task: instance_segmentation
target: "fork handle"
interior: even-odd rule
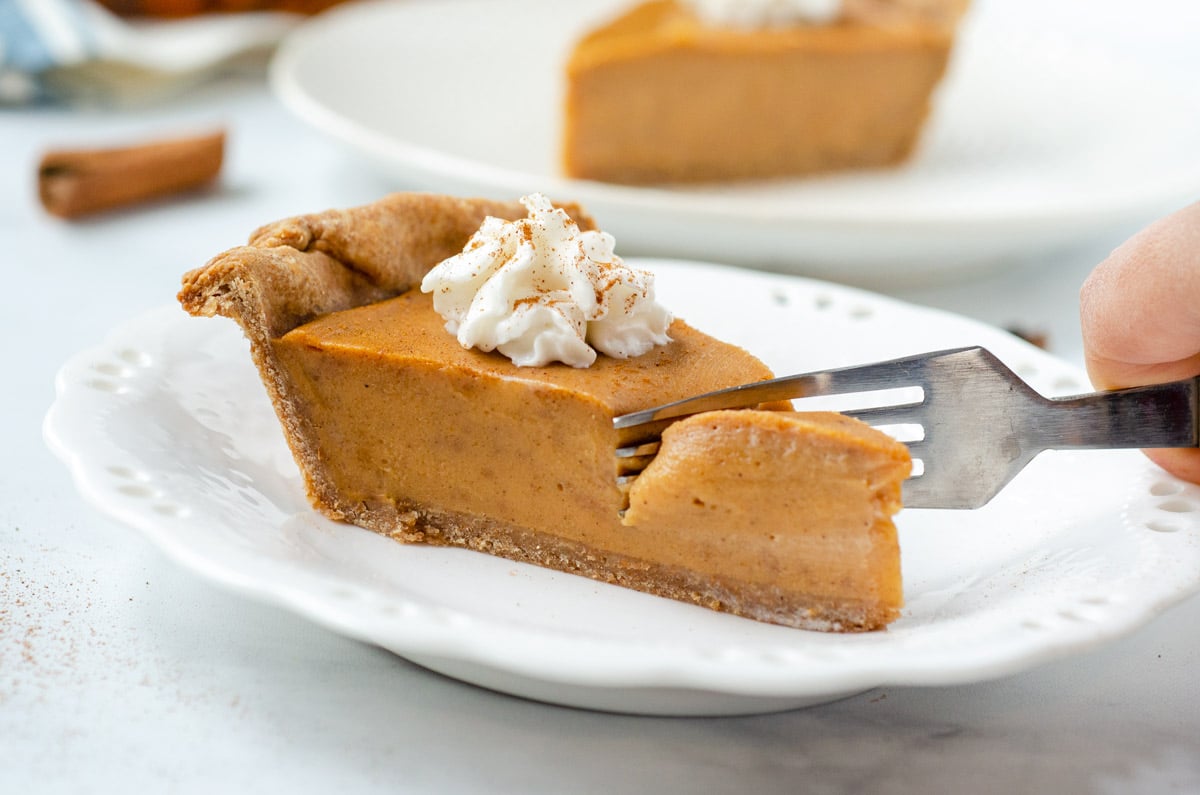
[[[1196,447],[1200,442],[1197,420],[1200,379],[1192,379],[1049,400],[1055,410],[1044,413],[1034,430],[1041,436],[1046,449],[1095,449]]]

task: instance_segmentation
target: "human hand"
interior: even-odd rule
[[[1151,224],[1119,247],[1091,273],[1083,285],[1080,296],[1081,326],[1086,366],[1093,384],[1100,390],[1167,382],[1200,375],[1200,202]],[[1162,449],[1145,451],[1152,460],[1179,477],[1200,484],[1200,449]]]

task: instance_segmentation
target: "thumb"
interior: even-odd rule
[[[1200,202],[1155,222],[1116,249],[1085,281],[1080,294],[1081,328],[1087,372],[1096,388],[1107,389],[1163,382],[1200,375]],[[1149,450],[1150,457],[1171,472],[1200,483],[1200,450]]]
[[[1113,388],[1173,380],[1200,373],[1200,202],[1150,225],[1115,250],[1085,281],[1080,296],[1081,326],[1087,369],[1097,388]]]

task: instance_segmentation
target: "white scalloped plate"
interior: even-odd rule
[[[1019,671],[1128,632],[1200,586],[1200,490],[1163,474],[1135,452],[1045,453],[986,508],[971,512],[905,510],[899,515],[907,608],[887,632],[834,636],[766,625],[468,551],[403,545],[360,529],[331,522],[312,511],[239,331],[228,320],[194,320],[172,305],[133,320],[63,366],[45,430],[50,446],[68,463],[81,492],[102,511],[136,528],[171,557],[208,579],[266,601],[460,679],[525,697],[581,707],[652,714],[726,714],[770,711],[816,703],[882,685],[937,685],[978,681]],[[851,289],[795,278],[692,263],[641,261],[658,272],[660,297],[698,326],[756,352],[780,373],[837,366],[958,345],[985,344],[1047,395],[1087,390],[1078,370],[989,326]]]
[[[701,259],[867,285],[924,281],[1009,266],[1015,260],[1112,235],[1112,229],[1136,225],[1192,199],[1200,182],[1200,161],[1193,155],[1200,132],[1194,89],[1172,74],[1115,58],[1103,42],[1059,28],[1029,24],[1037,6],[997,2],[972,7],[919,152],[906,166],[812,178],[723,185],[634,187],[565,178],[557,163],[563,67],[570,46],[588,26],[627,5],[629,0],[456,0],[351,3],[308,22],[286,39],[271,67],[271,86],[296,116],[364,157],[401,187],[504,198],[536,191],[581,202],[617,237],[626,253]]]

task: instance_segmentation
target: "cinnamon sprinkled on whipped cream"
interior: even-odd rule
[[[673,316],[654,299],[653,274],[627,266],[614,252],[613,236],[599,231],[582,231],[564,211],[554,207],[544,195],[534,194],[520,199],[530,215],[512,222],[488,216],[462,252],[436,265],[422,280],[421,291],[433,294],[434,309],[446,320],[446,328],[464,347],[499,351],[519,366],[544,366],[556,361],[576,367],[590,367],[599,352],[617,358],[636,357],[670,341],[667,331]]]

